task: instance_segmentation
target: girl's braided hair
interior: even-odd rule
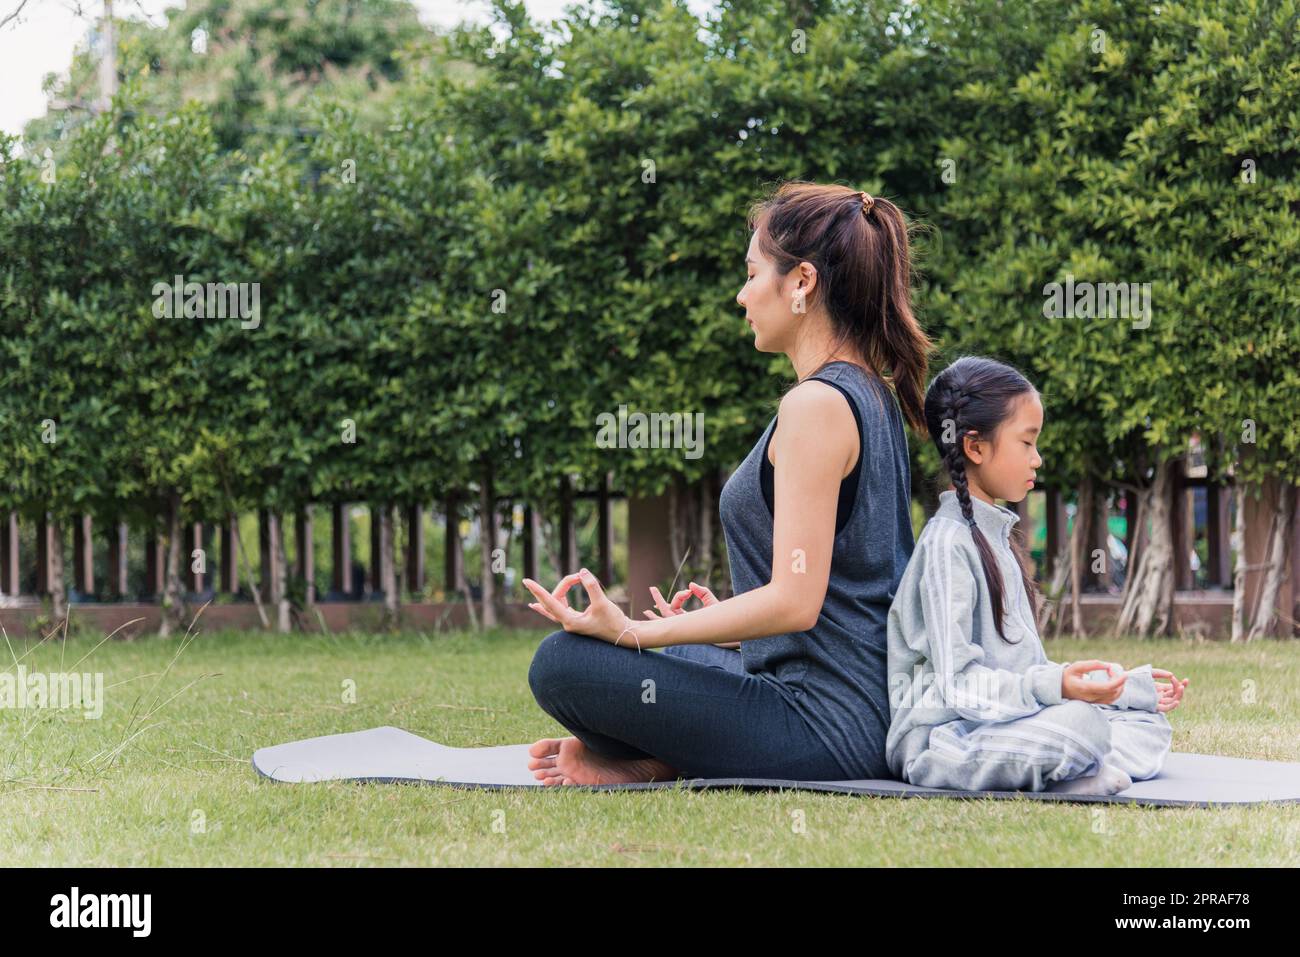
[[[978,550],[991,597],[992,611],[999,636],[1008,641],[1003,629],[1005,590],[999,564],[988,540],[976,522],[966,472],[966,439],[993,441],[1001,424],[1009,416],[1013,403],[1018,397],[1038,392],[1023,374],[1002,362],[979,356],[963,356],[944,369],[931,383],[925,396],[924,409],[927,428],[939,452]],[[1038,593],[1023,545],[1021,531],[1016,528],[1011,536],[1012,549],[1018,563],[1026,592],[1036,615]]]

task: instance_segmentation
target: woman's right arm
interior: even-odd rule
[[[833,386],[809,379],[788,392],[782,401],[772,445],[775,457],[772,571],[769,583],[690,613],[637,623],[634,633],[643,648],[680,644],[734,642],[806,630],[816,625],[828,586],[840,484],[858,444],[856,420],[846,400]]]

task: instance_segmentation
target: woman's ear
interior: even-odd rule
[[[806,260],[800,262],[799,267],[802,277],[809,286],[813,285],[817,277],[817,267],[812,263]]]
[[[801,261],[794,272],[797,288],[802,290],[802,295],[805,300],[810,296],[816,287],[818,276],[816,267],[811,262]]]

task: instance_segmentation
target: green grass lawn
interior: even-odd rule
[[[625,793],[461,790],[436,786],[337,783],[282,785],[260,778],[249,762],[256,747],[391,724],[456,747],[517,743],[563,732],[531,699],[526,679],[532,652],[547,630],[441,634],[285,636],[243,632],[201,633],[195,638],[120,640],[78,637],[34,647],[9,638],[27,671],[103,671],[106,697],[102,719],[86,720],[78,710],[0,708],[0,850],[4,864],[104,866],[357,865],[1051,865],[1300,865],[1300,807],[1292,805],[1210,810],[1050,804],[1033,801],[900,800],[800,792],[676,791]],[[1184,642],[1061,641],[1047,646],[1055,661],[1095,656],[1133,666],[1150,661],[1193,679],[1183,706],[1172,715],[1175,749],[1254,758],[1300,760],[1300,642],[1268,642],[1247,646]],[[356,703],[341,700],[346,679],[355,681]],[[9,648],[0,647],[13,674]]]

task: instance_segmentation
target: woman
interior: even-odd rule
[[[538,647],[528,675],[538,705],[575,735],[533,743],[529,766],[545,785],[600,784],[702,777],[838,780],[886,777],[885,741],[891,715],[886,686],[886,625],[891,599],[912,552],[908,454],[902,418],[924,431],[923,391],[930,343],[911,312],[908,226],[895,204],[843,186],[790,182],[750,210],[749,279],[738,295],[759,351],[785,353],[799,381],[781,400],[777,415],[721,491],[719,513],[727,542],[734,595],[723,602],[696,585],[705,606],[682,614],[683,591],[669,604],[653,590],[661,614],[633,622],[609,599],[588,569],[566,576],[552,592],[525,578],[537,601],[529,606],[561,626]],[[575,583],[584,585],[591,603],[581,614],[569,606],[565,594]],[[881,375],[889,370],[898,401]],[[739,653],[718,647],[737,642]]]

